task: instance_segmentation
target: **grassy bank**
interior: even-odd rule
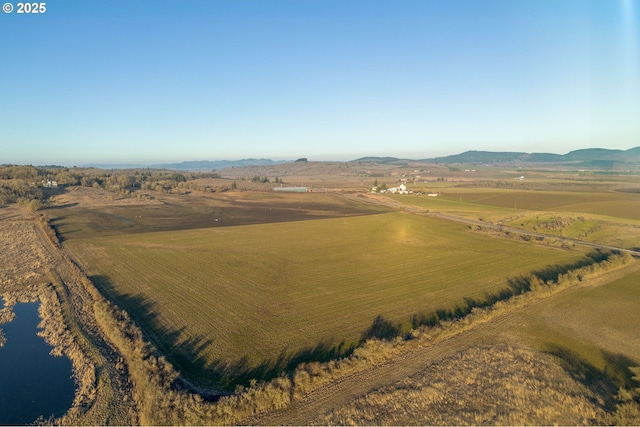
[[[72,406],[59,422],[63,424],[74,424],[84,419],[82,415],[90,405],[94,402],[96,394],[96,385],[95,366],[78,341],[78,337],[82,336],[77,326],[69,322],[55,290],[55,285],[42,283],[37,285],[26,285],[20,289],[3,294],[4,306],[0,313],[0,324],[11,321],[14,316],[11,308],[17,303],[40,301],[39,314],[41,321],[37,327],[41,330],[37,333],[52,347],[51,354],[57,357],[68,357],[72,363],[72,370],[76,388],[75,396]],[[49,276],[55,280],[55,275]]]

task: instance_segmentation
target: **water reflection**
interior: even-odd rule
[[[72,377],[72,363],[67,357],[55,357],[50,355],[51,347],[40,337],[36,335],[39,320],[38,311],[39,303],[20,303],[14,306],[15,319],[9,323],[0,325],[7,340],[4,346],[0,348],[0,424],[21,425],[32,423],[40,416],[45,418],[62,416],[70,407],[74,399],[75,386]]]

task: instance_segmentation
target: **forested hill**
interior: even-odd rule
[[[503,152],[475,151],[468,151],[460,154],[423,160],[428,162],[449,164],[458,163],[481,164],[510,163],[576,163],[606,166],[612,166],[617,163],[632,163],[636,164],[640,163],[640,147],[636,147],[625,151],[625,150],[594,148],[575,150],[563,155],[548,153]]]

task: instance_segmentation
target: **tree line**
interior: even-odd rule
[[[224,191],[230,188],[223,187],[218,188],[193,182],[202,178],[220,178],[219,174],[211,172],[189,172],[179,173],[174,171],[150,169],[112,170],[106,170],[94,168],[70,168],[59,166],[0,165],[0,206],[12,203],[26,204],[34,211],[46,204],[46,199],[51,193],[50,187],[57,186],[80,186],[98,188],[124,195],[129,195],[136,190],[146,190],[160,192],[169,192],[180,190]]]

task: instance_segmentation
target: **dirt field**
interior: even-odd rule
[[[75,239],[91,237],[161,231],[194,229],[212,227],[226,227],[240,225],[296,221],[312,219],[368,215],[391,211],[385,207],[363,204],[336,194],[255,192],[211,193],[196,192],[186,195],[155,194],[153,200],[125,199],[113,205],[105,205],[104,191],[84,187],[82,190],[73,190],[55,198],[54,203],[65,202],[59,207],[45,211],[63,239]],[[94,191],[96,196],[95,204],[93,198]]]
[[[129,206],[140,205],[152,205],[163,204],[152,196],[147,198],[146,193],[140,193],[135,197],[127,197],[110,192],[99,188],[81,187],[72,187],[65,189],[60,189],[49,199],[51,206],[60,208],[77,206],[80,207]]]

